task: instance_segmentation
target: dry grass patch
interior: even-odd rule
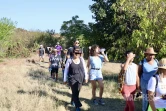
[[[24,59],[18,59],[14,60],[8,61],[2,65],[0,70],[1,74],[0,81],[0,101],[0,111],[74,111],[75,108],[70,105],[71,95],[71,91],[68,86],[62,84],[62,79],[58,83],[51,79],[48,70],[48,63],[43,63],[37,64],[29,63]],[[104,80],[105,88],[103,96],[104,100],[106,103],[105,107],[100,105],[95,107],[92,103],[91,96],[92,96],[91,91],[91,87],[90,83],[85,85],[83,85],[80,95],[81,101],[83,105],[81,109],[84,111],[122,111],[124,107],[125,103],[124,100],[120,94],[118,94],[117,87],[117,74],[119,71],[119,64],[113,64],[107,63],[106,66],[104,64]],[[140,106],[140,102],[136,101],[136,106],[137,110],[135,111],[139,111],[141,110]],[[97,97],[99,94],[99,89],[97,89]],[[63,74],[59,73],[60,78],[62,78],[62,75]],[[37,56],[35,56],[35,61],[37,61]],[[45,58],[46,61],[49,58]],[[61,69],[58,71],[61,72]]]

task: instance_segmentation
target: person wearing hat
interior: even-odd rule
[[[148,91],[149,106],[147,110],[148,111],[166,111],[166,58],[164,58],[159,61],[159,62],[157,74],[150,78],[150,80],[149,80],[147,89]]]
[[[49,59],[49,68],[51,68],[51,76],[54,80],[55,78],[55,73],[56,75],[56,81],[58,81],[58,72],[59,66],[61,63],[61,58],[57,53],[57,49],[53,49],[52,52],[52,54]]]
[[[76,107],[76,111],[80,111],[80,108],[82,105],[79,98],[79,94],[83,83],[85,81],[86,84],[88,80],[88,76],[85,64],[85,62],[81,56],[82,51],[81,50],[79,47],[74,47],[73,52],[73,57],[68,59],[65,66],[64,77],[64,82],[66,85],[67,81],[68,81],[72,91],[71,104]]]
[[[138,71],[140,79],[141,80],[140,85],[142,93],[142,111],[146,111],[147,105],[148,105],[147,92],[147,87],[149,79],[155,74],[158,68],[158,61],[159,60],[155,59],[155,55],[158,54],[154,51],[153,47],[148,47],[150,48],[147,48],[145,52],[144,51],[145,57],[144,59],[140,61]]]
[[[61,55],[61,51],[64,49],[62,47],[59,43],[58,41],[57,44],[55,47],[56,50],[57,48],[57,54],[60,55]]]
[[[43,45],[40,45],[38,53],[39,53],[39,62],[43,61],[44,63],[44,59],[45,49],[43,47]]]

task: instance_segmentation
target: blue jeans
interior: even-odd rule
[[[148,105],[148,101],[147,90],[148,81],[147,81],[142,78],[141,79],[141,83],[142,97],[142,111],[146,111]]]

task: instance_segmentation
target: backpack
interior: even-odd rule
[[[119,74],[118,75],[118,89],[119,93],[122,93],[123,85],[125,80],[125,76],[126,72],[122,72],[124,71],[121,69]]]

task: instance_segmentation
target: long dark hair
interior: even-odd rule
[[[99,46],[95,44],[96,45],[92,45],[90,52],[90,56],[95,56],[99,53],[97,51],[96,53],[96,48],[99,47]]]

